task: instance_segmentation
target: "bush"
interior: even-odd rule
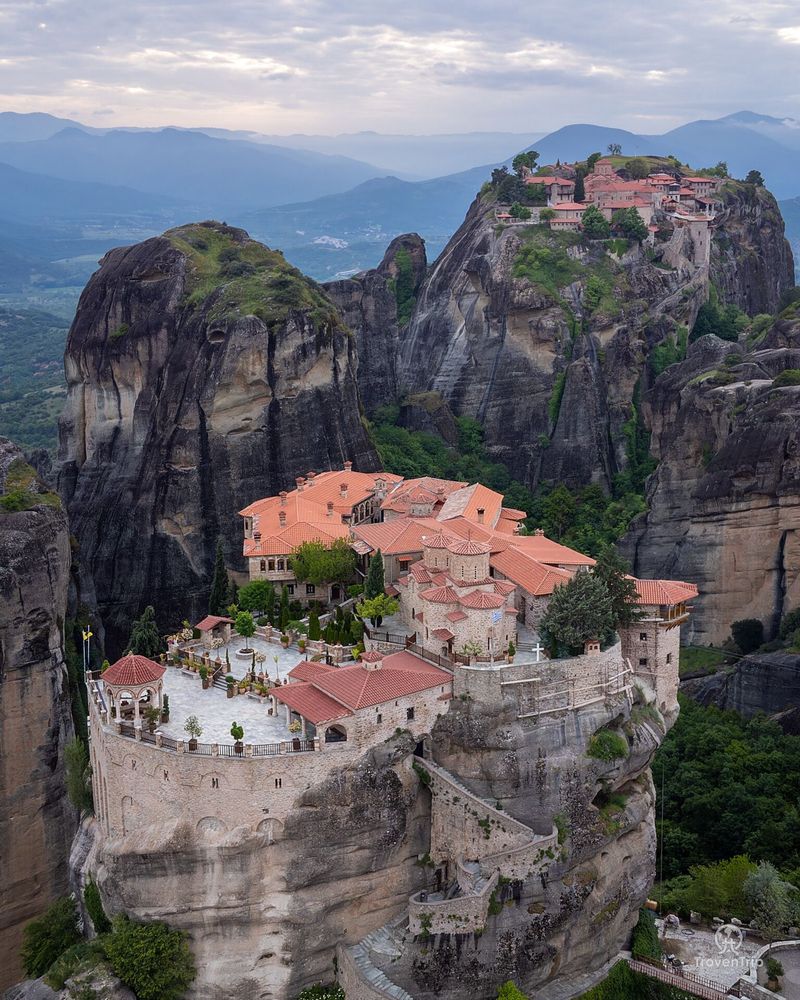
[[[769,980],[775,980],[784,975],[784,968],[779,960],[773,957],[768,956],[765,961],[766,973]]]
[[[591,737],[587,751],[589,757],[605,761],[610,761],[627,757],[628,753],[628,745],[626,740],[618,734],[608,729],[602,729]]]
[[[773,387],[794,386],[800,385],[800,369],[785,369],[773,380]]]
[[[67,980],[82,968],[86,968],[90,965],[96,965],[104,959],[105,955],[102,943],[96,939],[92,941],[81,941],[66,950],[53,964],[44,976],[45,983],[56,991],[63,990]],[[70,993],[71,998],[74,993]]]
[[[782,617],[779,629],[779,634],[782,639],[788,639],[794,635],[800,627],[800,608],[796,608]]]
[[[760,647],[764,640],[763,624],[759,619],[752,618],[734,621],[731,626],[731,633],[734,641],[743,654],[751,653]]]
[[[93,802],[90,777],[88,753],[85,745],[81,739],[76,737],[67,743],[64,750],[66,774],[66,789],[69,800],[73,806],[81,812],[86,811],[92,812]]]
[[[303,990],[297,997],[296,1000],[345,1000],[345,993],[342,987],[337,984],[324,985],[320,983]]]
[[[36,978],[43,975],[65,951],[80,942],[76,904],[72,897],[64,897],[57,900],[47,909],[43,915],[27,924],[23,933],[23,942],[20,954],[24,970],[29,977]]]
[[[633,931],[631,951],[634,957],[660,959],[662,950],[653,914],[650,910],[641,909],[638,921]]]
[[[170,929],[166,924],[158,922],[147,924],[134,923],[124,916],[114,919],[114,932],[105,940],[105,950],[114,972],[136,995],[139,1000],[180,1000],[195,977],[194,963],[187,941],[187,935],[182,931]]]
[[[87,911],[90,917],[95,930],[98,935],[104,934],[111,930],[111,923],[105,913],[99,891],[96,885],[91,879],[84,889],[84,900]]]

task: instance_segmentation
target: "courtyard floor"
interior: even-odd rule
[[[266,654],[266,661],[256,664],[256,673],[268,674],[272,681],[277,679],[284,680],[291,669],[306,657],[294,645],[285,650],[282,645],[269,642],[256,634],[247,644],[258,653]],[[239,658],[236,654],[245,644],[243,639],[237,636],[225,646],[218,649],[213,649],[202,644],[192,647],[192,651],[198,659],[207,651],[213,662],[218,655],[224,664],[227,650],[230,663],[230,673],[238,679],[250,671],[252,664],[252,654]]]

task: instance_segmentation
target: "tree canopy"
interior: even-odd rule
[[[625,167],[633,180],[646,178],[650,171],[648,163],[645,159],[638,157],[627,161]]]
[[[252,615],[249,611],[242,611],[237,614],[235,621],[235,630],[238,634],[246,639],[251,638],[255,633],[255,624]]]
[[[63,952],[79,942],[81,938],[78,927],[76,904],[71,897],[64,897],[57,900],[38,918],[27,924],[23,933],[23,942],[20,954],[23,966],[27,975],[34,978],[42,976]]]
[[[318,541],[305,542],[296,549],[290,560],[291,567],[298,581],[318,585],[330,583],[346,583],[354,579],[356,567],[356,556],[345,538],[337,538],[329,547]]]
[[[383,557],[380,548],[371,557],[367,574],[364,591],[366,598],[370,599],[384,593],[385,587],[385,574]]]
[[[648,235],[648,229],[644,220],[635,207],[618,210],[612,214],[612,225],[626,238],[634,240],[640,243],[644,241]]]
[[[274,586],[269,580],[254,580],[241,587],[238,594],[238,606],[241,610],[253,612],[258,610],[271,619],[274,613],[275,593]]]
[[[531,170],[535,169],[539,156],[538,152],[532,150],[520,153],[515,156],[512,161],[512,168],[519,177],[523,177],[524,168]]]
[[[765,183],[764,179],[760,171],[752,168],[745,177],[745,183],[763,187]]]
[[[578,573],[566,583],[555,588],[541,622],[540,631],[553,653],[563,650],[570,654],[581,653],[588,640],[604,640],[614,629],[614,615],[611,598],[604,582],[592,573]]]
[[[170,929],[166,924],[158,922],[144,924],[131,921],[121,915],[114,920],[114,933],[105,938],[104,947],[114,972],[136,995],[139,1000],[180,1000],[195,977],[195,967],[185,932]]]
[[[153,606],[147,606],[141,616],[133,622],[128,645],[130,652],[151,658],[157,658],[162,650],[162,642],[155,618],[155,612]]]
[[[605,546],[600,553],[592,574],[604,583],[610,597],[614,621],[613,625],[615,629],[628,626],[640,618],[641,614],[638,603],[638,592],[635,584],[628,574],[629,568],[624,560],[613,546]]]
[[[384,617],[392,615],[397,611],[399,604],[397,600],[382,593],[373,598],[364,600],[357,604],[356,610],[361,619],[368,618],[374,627],[379,627]]]
[[[581,226],[586,236],[594,239],[609,238],[611,230],[610,223],[602,214],[595,204],[590,204],[585,210],[581,219]]]

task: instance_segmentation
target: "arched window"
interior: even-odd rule
[[[266,572],[266,561],[262,559],[260,562],[260,571],[262,572]]]
[[[325,743],[335,743],[347,741],[347,731],[342,725],[335,724],[328,727],[325,732]]]

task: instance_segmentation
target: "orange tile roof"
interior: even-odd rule
[[[454,634],[449,629],[443,628],[436,628],[438,629],[433,629],[431,634],[435,637],[446,641],[454,638]]]
[[[477,523],[478,511],[481,507],[484,511],[483,524],[490,527],[494,525],[500,513],[503,498],[501,494],[479,483],[477,483],[454,492],[448,497],[437,518],[440,521],[447,521],[456,517],[463,516],[469,520]]]
[[[449,673],[428,663],[407,650],[386,655],[379,670],[365,669],[361,664],[340,668],[314,681],[314,686],[352,711],[380,704],[387,701],[451,683],[452,678]],[[278,697],[293,686],[289,685],[275,692]]]
[[[464,620],[468,617],[467,614],[459,610],[455,610],[455,611],[448,613],[445,617],[449,620],[455,623]]]
[[[228,617],[211,615],[208,615],[199,622],[193,627],[201,631],[207,631],[212,629],[219,624],[233,624],[233,619]]]
[[[695,584],[682,581],[666,580],[643,580],[634,578],[637,589],[640,604],[648,606],[665,605],[669,606],[679,604],[698,596],[699,592]]]
[[[348,708],[318,689],[313,681],[295,682],[271,689],[271,693],[275,696],[278,701],[289,706],[315,725],[343,718],[352,714]]]
[[[491,550],[490,545],[467,538],[465,539],[452,540],[447,546],[447,550],[453,554],[464,555],[475,555],[488,554]]]
[[[429,589],[421,592],[419,597],[431,603],[448,604],[454,604],[459,602],[459,597],[452,588],[445,586]]]
[[[461,596],[458,600],[462,606],[475,609],[487,609],[498,608],[505,604],[505,599],[502,595],[483,591],[474,591],[465,595]]]
[[[540,562],[550,565],[579,566],[592,566],[596,563],[593,558],[552,540],[544,535],[533,534],[525,536],[516,536],[511,543],[516,548]]]
[[[305,660],[300,662],[288,672],[288,677],[298,681],[309,681],[314,679],[321,674],[329,672],[337,668],[322,662],[314,662]]]
[[[105,671],[101,676],[104,683],[118,686],[136,688],[149,683],[153,683],[161,679],[166,671],[164,666],[142,655],[129,653],[118,660]]]
[[[492,566],[532,596],[545,596],[551,594],[555,586],[566,582],[573,576],[569,572],[545,565],[529,555],[511,546],[504,551],[493,554],[490,560]]]

